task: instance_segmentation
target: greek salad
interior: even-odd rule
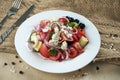
[[[69,16],[65,16],[63,17],[51,19],[47,19],[39,21],[41,22],[36,26],[34,26],[33,30],[30,35],[28,42],[29,45],[28,46],[31,50],[37,52],[44,57],[51,60],[56,61],[61,61],[69,59],[72,59],[83,53],[84,51],[85,46],[89,43],[89,41],[84,30],[86,26],[85,25],[85,24],[79,21],[79,20]]]

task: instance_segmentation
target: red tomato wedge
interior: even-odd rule
[[[78,54],[77,50],[73,47],[70,47],[69,49],[70,53],[69,54],[69,58],[73,58],[77,56]]]
[[[68,38],[64,32],[61,32],[60,34],[62,41],[73,41],[73,38]]]
[[[68,22],[66,18],[59,18],[59,21],[63,23],[64,24]]]
[[[59,59],[57,60],[60,61],[61,63],[61,61],[66,59],[66,55],[65,51],[61,51],[61,55]]]
[[[47,58],[51,57],[50,56],[49,51],[48,53],[49,48],[43,43],[40,48],[40,51],[39,51],[41,55]]]
[[[56,56],[51,56],[48,58],[55,61],[59,59],[60,59],[61,55],[62,54],[58,52]]]
[[[48,20],[41,20],[40,23],[40,27],[43,28],[49,23],[51,22]]]
[[[75,42],[74,44],[73,42],[73,47],[76,49],[79,54],[83,52],[84,51],[82,47],[80,46],[79,42]]]
[[[79,38],[82,36],[86,37],[85,34],[85,33],[81,28],[77,28],[78,31],[77,36]]]
[[[68,39],[64,32],[61,32],[60,35],[63,41],[67,41]]]
[[[76,34],[73,34],[72,36],[74,40],[75,41],[79,41],[79,40]]]

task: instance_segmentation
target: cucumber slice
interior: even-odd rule
[[[32,32],[29,38],[30,42],[33,42],[35,44],[32,46],[33,50],[34,50],[38,52],[41,46],[42,42],[37,39],[36,37],[36,33],[34,32]]]
[[[42,42],[40,41],[38,41],[33,45],[33,49],[38,52],[42,44]]]
[[[74,22],[70,22],[69,24],[68,22],[68,26],[69,26],[73,28],[78,26],[78,23]]]
[[[36,41],[33,39],[35,39],[36,33],[34,32],[32,32],[30,36],[30,41],[32,42]]]
[[[87,38],[83,36],[82,36],[79,41],[80,45],[84,48],[88,43],[89,42]]]

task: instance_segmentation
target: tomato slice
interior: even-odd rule
[[[41,20],[40,23],[40,27],[43,28],[49,23],[51,22],[48,20]]]
[[[77,56],[78,54],[77,50],[73,47],[70,47],[69,49],[70,53],[69,54],[69,58],[73,58]]]
[[[79,42],[75,42],[72,44],[75,49],[76,49],[79,54],[83,52],[84,51],[82,47],[80,46]]]
[[[62,39],[62,40],[67,41],[68,39],[64,32],[61,32],[60,35]]]
[[[49,48],[43,43],[40,48],[40,51],[39,51],[41,55],[47,58],[50,57],[49,51],[48,53]]]
[[[68,22],[66,18],[59,18],[59,21],[63,23],[64,24]]]
[[[78,31],[77,36],[79,38],[82,36],[86,37],[85,33],[81,28],[77,28]]]
[[[68,38],[64,32],[61,32],[60,34],[62,41],[73,41],[73,38]]]
[[[74,40],[75,41],[79,41],[79,40],[76,34],[73,34],[72,36]]]
[[[36,32],[36,35],[40,35],[41,31],[37,31],[39,32]]]
[[[59,51],[56,56],[50,56],[49,59],[56,61],[60,59],[61,55],[61,53]]]

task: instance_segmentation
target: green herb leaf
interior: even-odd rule
[[[74,22],[70,22],[69,24],[68,22],[68,26],[73,27],[71,28],[78,26],[78,23]]]
[[[56,56],[57,55],[57,51],[55,49],[51,48],[50,50],[49,48],[49,52],[51,56]]]

